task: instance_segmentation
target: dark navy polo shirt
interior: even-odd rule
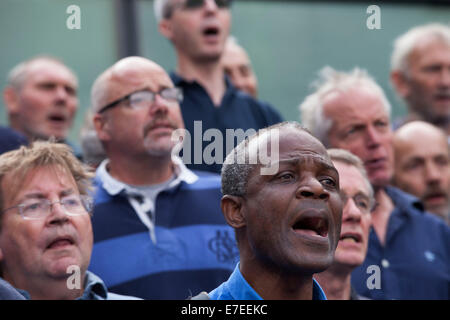
[[[381,244],[373,228],[370,231],[368,252],[364,263],[352,272],[352,284],[359,294],[372,299],[417,299],[450,300],[450,229],[443,220],[423,210],[423,206],[416,198],[393,187],[388,187],[386,190],[396,206],[390,216],[387,229],[385,245]]]
[[[279,112],[267,103],[257,100],[233,86],[229,78],[225,75],[226,90],[219,107],[215,106],[205,89],[197,81],[189,82],[172,72],[171,77],[175,85],[183,89],[184,98],[180,106],[185,126],[190,135],[190,148],[185,143],[185,148],[190,151],[190,156],[185,155],[185,149],[180,155],[188,168],[192,170],[199,170],[220,173],[223,161],[227,153],[233,149],[238,143],[237,139],[230,139],[227,148],[227,129],[242,129],[245,133],[249,129],[257,130],[284,121]],[[234,137],[229,133],[229,137]]]
[[[0,127],[0,154],[16,149],[17,149],[22,145],[27,145],[28,143],[27,139],[21,134],[17,132],[10,128],[4,127]]]

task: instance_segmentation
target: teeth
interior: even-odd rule
[[[345,238],[340,241],[349,242],[356,243],[356,240],[353,238]]]

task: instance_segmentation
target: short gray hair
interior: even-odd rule
[[[154,14],[156,19],[158,23],[163,19],[171,18],[170,17],[170,16],[172,12],[170,4],[171,4],[171,0],[154,0],[153,6],[154,8]]]
[[[391,106],[383,90],[368,73],[366,70],[357,67],[348,72],[339,71],[327,66],[318,71],[318,79],[311,84],[312,88],[316,90],[311,94],[307,96],[299,106],[300,116],[302,124],[317,138],[328,148],[329,144],[328,134],[333,124],[332,119],[327,118],[324,114],[323,109],[324,105],[324,101],[327,95],[333,92],[345,92],[350,89],[357,87],[363,87],[379,95],[388,115],[390,115],[391,110]]]
[[[52,56],[46,55],[40,55],[22,62],[13,67],[8,74],[7,78],[7,82],[9,86],[19,91],[23,86],[27,77],[28,73],[28,67],[33,63],[40,60],[50,61],[61,65],[68,69],[78,83],[77,77],[73,70],[66,66],[62,60],[58,58]]]
[[[232,150],[226,157],[223,164],[221,172],[222,188],[222,195],[244,196],[246,195],[248,180],[251,174],[257,165],[250,163],[251,156],[249,153],[249,145],[253,140],[257,139],[266,132],[276,129],[292,128],[309,134],[311,133],[295,121],[285,121],[260,130],[251,136],[247,137]],[[244,163],[239,159],[245,159]]]
[[[349,151],[342,149],[332,148],[327,150],[328,154],[333,162],[340,162],[354,167],[360,172],[363,177],[368,189],[371,202],[374,203],[374,191],[367,174],[367,172],[361,159]]]
[[[450,46],[450,24],[432,23],[415,27],[406,32],[395,39],[393,52],[391,58],[391,71],[399,71],[406,75],[408,75],[409,66],[408,59],[411,53],[422,40],[435,38]]]

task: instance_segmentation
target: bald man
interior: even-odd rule
[[[90,268],[104,279],[107,286],[114,292],[133,292],[135,296],[147,299],[184,299],[203,290],[205,286],[211,290],[227,279],[233,270],[238,256],[233,231],[226,223],[220,210],[220,176],[204,173],[201,177],[186,168],[180,159],[171,154],[176,142],[171,138],[174,132],[184,128],[179,104],[182,98],[181,90],[174,86],[169,76],[158,64],[141,57],[128,57],[117,62],[98,77],[92,88],[93,123],[107,156],[96,171],[97,191],[95,197],[93,223],[95,243]]]
[[[30,141],[38,139],[46,140],[53,136],[57,141],[66,142],[70,130],[79,104],[77,95],[78,83],[76,75],[62,62],[56,58],[45,56],[39,56],[23,62],[14,67],[8,75],[8,84],[4,90],[4,101],[11,128],[24,135]]]
[[[234,37],[230,36],[227,41],[223,55],[221,59],[225,72],[230,78],[235,87],[247,93],[255,98],[257,98],[258,85],[256,76],[253,71],[249,57],[244,48],[238,44]]]
[[[449,222],[450,174],[449,151],[447,143],[447,138],[444,132],[438,128],[426,122],[420,121],[413,121],[401,127],[396,131],[394,136],[395,168],[393,183],[398,187],[420,198],[425,206],[426,210],[439,216]]]

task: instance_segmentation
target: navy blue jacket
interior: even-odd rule
[[[358,293],[372,299],[431,299],[450,300],[450,229],[442,219],[424,211],[422,206],[418,199],[395,188],[389,186],[386,190],[396,206],[389,219],[386,236],[385,245],[382,246],[373,228],[370,232],[368,253],[363,264],[352,272],[352,284]],[[380,288],[376,287],[376,277],[379,270],[380,278]]]
[[[22,145],[27,145],[28,143],[27,139],[21,134],[17,132],[10,128],[2,127],[0,127],[0,154],[16,149],[17,149]]]

